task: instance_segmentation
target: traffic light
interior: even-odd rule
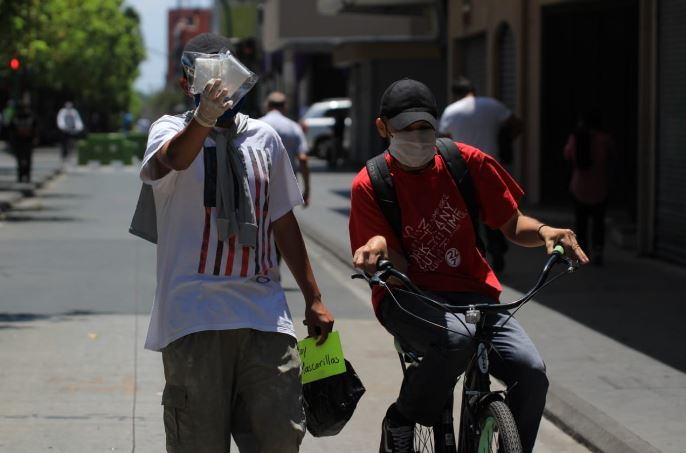
[[[21,62],[18,57],[14,57],[10,59],[9,66],[11,70],[16,72],[17,71],[21,68]]]

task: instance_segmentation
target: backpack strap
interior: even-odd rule
[[[376,200],[384,216],[394,232],[400,243],[402,243],[401,225],[401,214],[395,191],[386,158],[386,151],[370,159],[366,163],[367,170],[374,192]]]
[[[479,209],[478,200],[473,182],[460,148],[451,138],[439,138],[436,142],[437,148],[457,186],[467,206],[468,212],[471,219],[477,246],[481,252],[485,257],[485,246],[480,234],[479,221]]]

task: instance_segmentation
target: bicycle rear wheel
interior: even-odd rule
[[[419,453],[436,453],[435,447],[433,428],[424,426],[416,423],[414,431],[414,452]]]
[[[515,421],[508,406],[502,401],[497,400],[491,402],[484,408],[479,421],[480,433],[478,447],[478,453],[522,453],[522,447]]]
[[[413,444],[415,453],[457,453],[455,441],[455,437],[453,425],[452,410],[453,406],[451,401],[442,414],[441,422],[432,427],[428,427],[418,424],[415,425],[414,434],[414,440]]]

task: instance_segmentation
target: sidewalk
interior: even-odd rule
[[[63,452],[125,451],[143,453],[160,451],[164,448],[163,408],[160,404],[164,383],[161,354],[143,349],[155,287],[155,248],[126,232],[140,186],[136,168],[123,166],[70,167],[30,198],[20,201],[0,224],[0,327],[0,452],[27,453],[48,451]],[[367,388],[353,418],[339,436],[317,439],[307,434],[300,449],[302,453],[328,452],[339,453],[374,451],[379,441],[380,424],[386,409],[397,395],[402,375],[390,336],[374,319],[370,309],[368,291],[361,282],[351,285],[349,268],[309,239],[309,255],[328,305],[336,314],[336,328],[344,339],[345,352]],[[588,451],[547,421],[543,421],[535,453],[579,453]],[[298,338],[306,336],[306,327],[301,323],[306,305],[291,274],[285,268],[282,277]]]
[[[62,165],[59,148],[55,147],[40,147],[35,149],[33,154],[32,179],[32,183],[17,183],[16,159],[11,155],[6,143],[0,141],[0,213],[9,210],[11,206],[25,196],[32,196],[35,190],[41,187],[61,171]]]
[[[627,452],[682,451],[683,414],[686,410],[686,357],[680,346],[681,319],[686,315],[680,283],[686,278],[686,269],[633,255],[609,245],[603,267],[587,266],[580,271],[557,282],[519,312],[518,316],[546,360],[551,383],[546,410],[547,417],[591,447],[603,452]],[[304,233],[346,263],[350,262],[347,222],[349,207],[349,189],[354,173],[318,173],[315,162],[312,178],[313,195],[310,208],[298,210],[297,215]],[[507,258],[508,267],[500,277],[504,285],[503,300],[512,300],[529,287],[545,258],[540,249],[528,249],[512,246]],[[571,225],[571,218],[564,213],[529,209],[530,213],[551,224]]]

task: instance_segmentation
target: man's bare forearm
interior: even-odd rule
[[[159,169],[166,173],[171,170],[179,171],[188,169],[199,153],[203,146],[205,140],[210,132],[211,128],[202,126],[193,118],[187,126],[166,143],[157,154],[157,158],[163,168]]]
[[[512,242],[518,245],[526,247],[536,247],[541,246],[545,243],[540,236],[538,229],[543,223],[535,218],[527,216],[518,211],[501,229],[505,236]]]
[[[272,224],[275,240],[281,254],[294,277],[305,299],[306,303],[310,304],[315,301],[321,299],[321,294],[317,284],[311,267],[302,235],[296,219],[292,211],[277,220]]]
[[[578,243],[575,233],[569,229],[550,226],[532,217],[526,216],[518,210],[501,228],[502,233],[512,242],[519,245],[527,247],[532,247],[545,246],[548,253],[552,253],[555,246],[558,244],[562,245],[570,256],[575,257],[583,264],[589,263],[589,259]]]

